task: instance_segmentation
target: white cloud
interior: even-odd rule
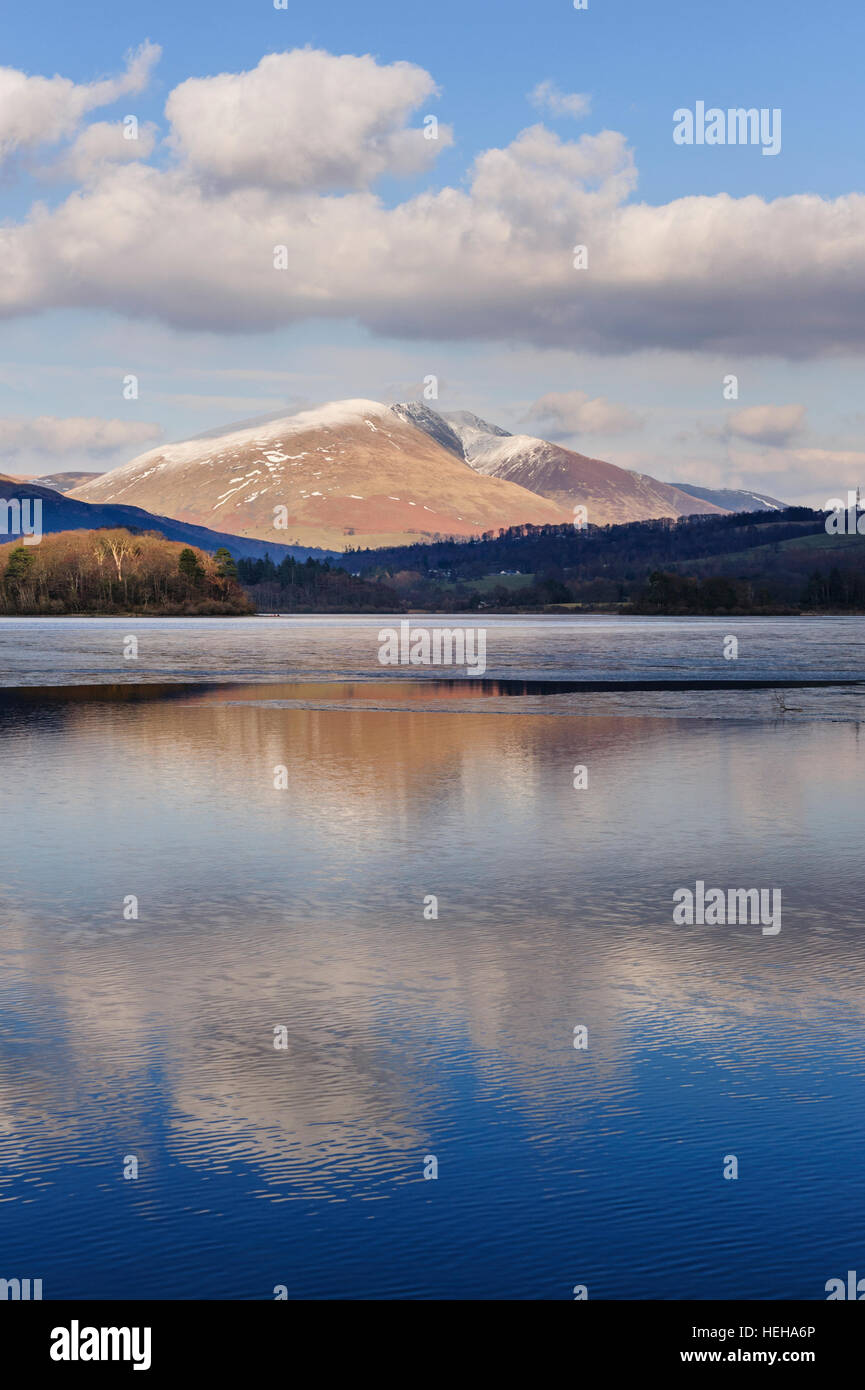
[[[432,78],[417,67],[303,50],[270,56],[249,73],[186,81],[168,98],[177,165],[96,163],[94,181],[54,210],[36,204],[26,222],[0,226],[0,314],[15,315],[56,307],[100,307],[189,330],[260,331],[308,318],[353,319],[377,333],[420,340],[493,340],[606,354],[658,349],[723,353],[733,366],[741,355],[813,356],[865,350],[865,198],[690,196],[659,207],[631,201],[637,174],[625,138],[612,130],[566,142],[539,124],[524,131],[506,148],[485,150],[473,163],[467,183],[385,204],[367,185],[381,173],[417,172],[442,145],[405,126],[407,115],[436,90]],[[587,245],[589,269],[574,269],[573,247]],[[273,249],[285,245],[289,270],[273,269]]]
[[[12,68],[0,67],[0,162],[15,151],[58,142],[73,135],[88,112],[116,101],[122,96],[143,90],[161,51],[157,45],[147,42],[127,56],[125,72],[119,77],[86,84],[77,84],[58,75],[51,77],[31,76]]]
[[[635,431],[643,427],[643,418],[623,405],[610,401],[605,397],[590,398],[588,393],[579,390],[556,393],[547,393],[533,403],[526,414],[526,419],[537,421],[554,438],[589,433],[616,435]]]
[[[529,100],[537,109],[548,112],[554,116],[564,116],[581,117],[589,112],[591,104],[591,97],[585,94],[574,93],[570,94],[561,92],[552,80],[548,79],[538,83],[529,96]]]
[[[38,466],[46,464],[52,472],[76,466],[83,460],[105,460],[123,451],[140,447],[161,437],[162,427],[151,422],[79,417],[63,418],[44,416],[35,418],[0,417],[0,472],[4,472],[7,461],[11,459],[20,467],[23,462]]]
[[[725,433],[754,442],[775,446],[783,446],[801,434],[805,426],[806,408],[800,404],[783,406],[756,406],[736,411],[725,424]]]
[[[406,123],[412,112],[437,94],[436,84],[425,70],[404,61],[381,67],[371,56],[335,56],[319,50],[305,49],[266,55],[253,71],[186,80],[171,92],[165,110],[173,128],[170,140],[183,160],[201,176],[225,187],[257,187],[284,190],[331,190],[363,188],[385,173],[404,175],[427,169],[441,150],[453,140],[449,126],[437,125],[437,138],[427,138],[423,125],[408,129]]]
[[[574,219],[608,216],[634,176],[623,138],[609,132],[566,145],[541,127],[534,127],[503,151],[488,151],[476,161],[471,193],[446,188],[389,208],[367,191],[336,197],[248,188],[209,193],[186,169],[160,170],[141,164],[109,168],[95,185],[53,210],[36,205],[27,223],[0,228],[0,313],[20,313],[47,306],[103,306],[189,328],[264,329],[305,317],[357,318],[375,330],[409,336],[458,337],[512,335],[547,338],[550,308],[561,318],[563,286],[575,293],[570,251]],[[289,272],[273,270],[273,247],[287,245]]]
[[[147,159],[155,149],[158,128],[152,123],[143,123],[137,128],[137,138],[125,138],[123,122],[95,122],[86,127],[60,159],[39,173],[43,177],[68,179],[80,183],[88,183],[103,173],[106,165]]]

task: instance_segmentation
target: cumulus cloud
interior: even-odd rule
[[[45,463],[54,471],[85,461],[104,461],[124,450],[135,449],[161,438],[162,427],[151,422],[79,417],[64,418],[44,416],[35,418],[13,417],[0,417],[0,473],[11,460],[20,468],[22,462],[40,467]]]
[[[537,109],[545,111],[554,116],[566,116],[579,117],[588,113],[591,105],[591,99],[588,95],[575,93],[570,94],[561,92],[552,80],[547,79],[539,83],[529,95],[529,100]]]
[[[104,162],[95,179],[54,210],[36,204],[25,222],[0,226],[0,314],[13,315],[62,306],[102,307],[188,329],[256,332],[310,317],[354,319],[376,333],[418,339],[503,341],[611,353],[658,349],[801,357],[865,349],[865,196],[852,194],[831,200],[808,194],[775,199],[695,196],[656,206],[635,202],[636,169],[624,136],[611,130],[566,141],[537,124],[503,148],[486,150],[474,162],[464,183],[386,203],[369,185],[380,173],[418,172],[442,145],[403,123],[436,90],[430,75],[413,66],[301,50],[264,59],[252,72],[184,82],[169,98],[175,165]],[[588,247],[588,268],[574,267],[576,245]],[[280,246],[287,269],[274,269],[274,248]],[[795,255],[779,256],[778,246],[796,247]]]
[[[644,424],[643,418],[623,405],[612,402],[604,397],[590,398],[587,393],[579,390],[557,393],[547,393],[531,405],[525,418],[538,422],[554,439],[585,433],[610,434],[622,434],[639,430]]]
[[[128,127],[119,122],[95,122],[86,127],[60,159],[39,172],[42,177],[72,180],[79,183],[87,183],[100,176],[107,165],[147,159],[154,152],[157,136],[157,127],[152,123],[144,123],[136,127]],[[134,138],[128,138],[125,133],[127,129],[136,131]]]
[[[74,134],[88,112],[114,102],[124,95],[136,93],[144,89],[161,51],[157,45],[147,42],[127,56],[125,71],[118,77],[88,84],[77,84],[58,75],[51,77],[31,76],[12,68],[0,67],[0,163],[16,150],[56,143]]]
[[[172,126],[171,142],[182,159],[201,176],[226,187],[257,187],[288,190],[331,190],[364,188],[383,174],[406,175],[427,169],[441,150],[453,140],[449,126],[406,127],[410,114],[439,92],[430,74],[413,64],[401,61],[382,67],[371,56],[335,56],[319,50],[305,49],[266,55],[253,71],[186,80],[171,92],[165,109]]]
[[[477,160],[471,193],[448,188],[389,207],[369,191],[330,197],[305,192],[288,195],[261,188],[236,188],[212,194],[184,168],[160,170],[141,163],[107,169],[101,181],[52,210],[37,205],[25,224],[0,228],[0,312],[15,313],[49,305],[100,305],[136,315],[156,316],[176,326],[247,330],[273,327],[305,316],[355,317],[381,332],[467,337],[496,323],[506,330],[517,304],[541,325],[552,302],[561,300],[560,261],[571,239],[575,196],[587,216],[601,216],[632,181],[633,171],[622,137],[608,132],[567,145],[539,127],[526,132],[505,151],[488,151]],[[274,270],[274,246],[286,245],[288,272]],[[538,198],[545,212],[539,224]]]
[[[749,441],[774,446],[783,446],[802,433],[805,425],[806,409],[804,405],[794,404],[785,406],[755,406],[735,412],[725,424],[725,433]]]

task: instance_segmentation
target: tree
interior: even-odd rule
[[[107,536],[106,543],[112,555],[117,571],[118,582],[123,582],[123,564],[125,559],[134,554],[134,548],[131,537],[121,534]]]
[[[238,574],[238,570],[230,551],[225,547],[219,547],[215,553],[216,570],[218,578],[226,580],[233,580],[237,578]]]
[[[35,558],[31,550],[19,546],[11,552],[5,574],[5,581],[7,585],[19,588],[28,580],[34,565]]]
[[[205,571],[195,551],[189,547],[185,547],[180,553],[178,560],[178,570],[191,586],[197,586],[204,580]]]

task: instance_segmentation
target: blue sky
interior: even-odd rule
[[[117,69],[122,54],[148,37],[164,51],[151,91],[136,105],[145,116],[159,120],[166,93],[184,78],[253,68],[265,53],[309,45],[338,53],[372,53],[385,63],[408,59],[430,71],[444,91],[438,109],[458,127],[459,148],[469,154],[510,140],[533,116],[524,96],[543,78],[553,78],[563,90],[592,93],[593,128],[608,127],[625,133],[637,155],[641,195],[654,203],[691,193],[778,194],[814,191],[831,197],[862,186],[861,53],[865,44],[865,12],[853,3],[814,4],[812,0],[729,0],[722,6],[698,7],[689,0],[589,0],[589,11],[575,12],[568,0],[543,0],[530,6],[515,1],[440,0],[428,7],[370,0],[361,5],[289,0],[289,10],[276,11],[265,0],[227,5],[223,0],[145,0],[134,6],[106,6],[103,0],[46,0],[35,10],[14,6],[4,17],[2,63],[31,73],[61,73],[82,83]],[[784,113],[784,153],[780,159],[740,158],[738,149],[677,151],[670,140],[671,112],[700,98],[717,105],[781,106]],[[459,178],[466,160],[457,154],[441,164],[442,180]]]
[[[667,478],[759,487],[782,497],[819,502],[860,481],[864,223],[860,203],[844,201],[863,187],[859,65],[865,20],[854,5],[734,1],[711,11],[685,3],[545,3],[323,4],[144,3],[131,7],[49,0],[35,11],[18,7],[4,19],[3,66],[30,77],[62,75],[79,89],[123,72],[125,56],[148,39],[162,50],[146,82],[38,139],[32,124],[8,142],[0,170],[9,290],[0,296],[0,471],[116,466],[161,437],[171,439],[261,412],[346,396],[405,397],[431,372],[439,376],[441,408],[472,408],[514,430],[557,435],[581,451]],[[231,170],[220,163],[235,128],[212,79],[256,70],[262,58],[308,47],[333,55],[373,55],[377,64],[358,102],[373,111],[394,64],[413,63],[440,91],[408,99],[392,128],[416,130],[431,112],[453,136],[438,142],[435,159],[395,157],[371,176],[358,138],[359,180],[340,188],[322,168],[322,142],[339,140],[311,84],[307,118],[276,133],[269,116],[281,98],[244,88],[259,113]],[[165,177],[147,188],[147,214],[177,238],[195,238],[208,271],[190,262],[190,245],[135,243],[127,172],[105,165],[97,185],[59,170],[65,153],[91,124],[116,123],[129,113],[156,128],[144,164]],[[782,109],[782,150],[773,158],[750,146],[677,146],[672,139],[673,111],[696,104]],[[228,231],[229,202],[237,227],[286,225],[297,292],[275,313],[251,281],[247,298],[234,259],[259,252]],[[588,306],[568,304],[580,281],[557,279],[556,260],[588,227],[595,272]],[[28,430],[25,422],[44,417],[124,421],[92,451],[80,430]],[[439,208],[426,247],[412,229],[425,193],[451,189],[463,200],[451,218]],[[533,105],[528,96],[542,82],[589,99],[580,117]],[[177,117],[174,144],[165,102],[189,78],[202,79]],[[620,145],[567,153],[603,131],[618,133]],[[504,151],[486,164],[483,185],[472,188],[473,162],[486,151]],[[309,187],[302,187],[294,156],[307,145],[304,168],[320,163]],[[139,377],[139,399],[123,400],[119,383],[131,371]],[[351,280],[348,230],[357,216],[357,278]],[[739,377],[739,400],[724,401],[720,384],[729,372]],[[469,252],[437,253],[452,227]],[[552,134],[528,148],[519,133],[541,124]],[[300,225],[320,227],[319,241],[291,239]],[[553,397],[555,419],[536,405]],[[382,133],[370,114],[371,142]],[[65,459],[51,458],[66,437]]]

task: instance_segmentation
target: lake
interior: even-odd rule
[[[295,1298],[571,1299],[580,1284],[591,1298],[825,1299],[825,1281],[865,1265],[861,1187],[865,1143],[862,826],[865,749],[863,734],[864,620],[412,617],[411,623],[486,626],[489,662],[483,682],[449,671],[379,666],[377,634],[395,618],[0,620],[0,806],[0,1276],[42,1278],[45,1298]],[[697,885],[781,891],[782,930],[770,936],[756,923],[677,925],[673,893]],[[827,687],[767,689],[752,681],[839,681]],[[642,683],[697,679],[706,689],[639,689]],[[579,683],[607,680],[634,688],[592,692]],[[738,636],[738,658],[723,657],[727,636]],[[126,637],[137,636],[138,657],[123,657]]]

